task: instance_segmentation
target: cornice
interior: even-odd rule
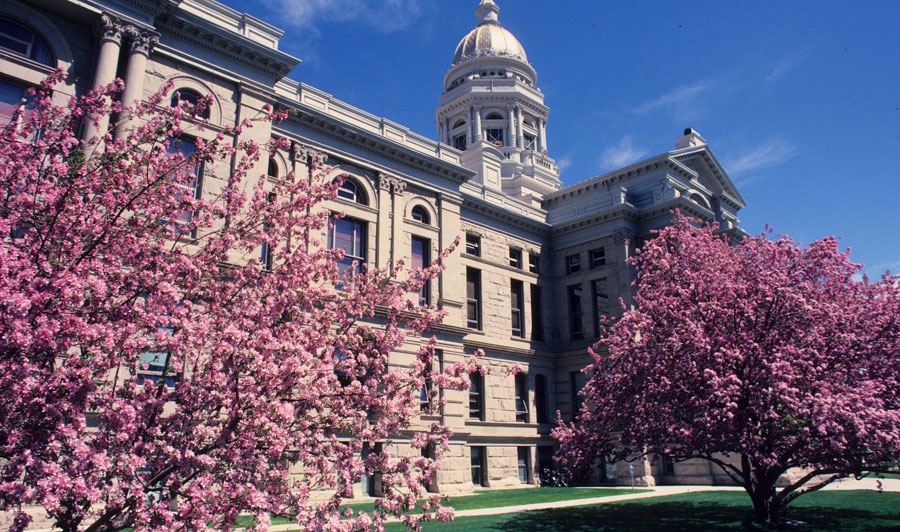
[[[246,37],[220,28],[189,13],[177,11],[164,14],[158,19],[157,27],[160,32],[191,43],[206,50],[264,74],[276,80],[282,78],[292,71],[301,61],[283,52],[264,46]]]
[[[471,335],[463,339],[463,345],[465,348],[480,349],[494,353],[502,353],[510,355],[527,356],[534,356],[538,351],[530,347],[524,348],[519,348],[511,346],[499,344],[471,337],[473,330],[466,330]]]
[[[279,96],[280,104],[292,110],[286,122],[309,129],[377,155],[421,169],[427,172],[450,180],[458,185],[464,183],[473,177],[475,173],[436,157],[422,154],[401,144],[392,142],[386,138],[378,136],[353,125],[341,122],[333,117],[295,101]]]
[[[549,234],[551,227],[548,223],[537,221],[503,209],[480,198],[470,195],[463,191],[463,203],[464,207],[487,216],[496,220],[502,221],[541,235],[545,235]]]

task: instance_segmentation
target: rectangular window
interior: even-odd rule
[[[170,352],[167,350],[160,350],[156,351],[145,351],[140,354],[136,373],[137,375],[137,384],[141,386],[148,381],[155,385],[162,379],[167,387],[174,387],[177,377],[170,364]],[[162,333],[170,336],[174,334],[172,327],[159,327],[158,330]]]
[[[483,399],[483,376],[477,373],[472,373],[470,376],[469,401],[469,418],[475,420],[484,420],[484,411],[483,407],[484,403]]]
[[[547,380],[546,376],[539,374],[535,376],[535,405],[536,419],[537,423],[549,423],[548,410],[548,399]]]
[[[467,268],[467,328],[481,329],[481,271],[473,268]]]
[[[675,461],[672,456],[666,455],[661,455],[662,474],[664,476],[675,476]]]
[[[471,470],[472,484],[475,486],[486,486],[486,468],[485,464],[486,460],[485,451],[485,447],[470,447],[471,461]]]
[[[534,136],[527,133],[523,135],[524,144],[524,148],[530,150],[536,150],[536,140]]]
[[[580,371],[575,371],[570,373],[571,398],[572,412],[572,419],[573,421],[580,411],[583,403],[583,399],[580,393],[586,383],[586,375]]]
[[[412,237],[411,242],[411,269],[414,270],[424,268],[430,266],[430,240],[419,237]],[[430,281],[426,281],[420,289],[418,306],[424,306],[431,303],[430,292]]]
[[[542,318],[541,288],[537,285],[531,285],[531,293],[532,339],[538,341],[544,341],[544,334]]]
[[[471,234],[466,234],[466,247],[465,249],[466,253],[475,256],[480,256],[480,249],[481,239],[479,236]]]
[[[523,281],[513,279],[511,282],[511,331],[513,336],[524,337],[524,311],[523,313],[524,298]]]
[[[464,134],[453,137],[453,147],[463,152],[466,148],[466,135]]]
[[[261,245],[260,260],[263,269],[267,271],[271,270],[273,266],[273,251],[268,239],[264,239]],[[263,228],[264,238],[267,237],[268,229],[272,227],[267,218],[263,222]],[[270,203],[274,203],[276,198],[274,193],[270,193],[267,198]]]
[[[523,484],[529,483],[530,464],[529,449],[528,447],[517,447],[517,465],[519,481]]]
[[[443,352],[439,350],[435,350],[432,361],[433,367],[426,367],[424,383],[420,391],[419,398],[420,410],[425,413],[436,415],[440,414],[433,406],[440,407],[440,398],[443,390],[439,389],[435,397],[432,375],[436,372],[440,374],[443,370]],[[437,397],[438,401],[435,405],[433,400]]]
[[[197,200],[201,198],[202,163],[194,160],[194,164],[182,167],[176,179],[173,195],[176,199],[185,198]],[[196,151],[196,143],[190,138],[169,138],[166,150],[169,155],[179,154],[188,160]],[[173,237],[186,236],[195,237],[194,233],[188,228],[196,212],[193,208],[187,208],[182,210],[176,219],[172,221]]]
[[[529,254],[529,270],[531,273],[538,274],[539,272],[539,256],[535,254]]]
[[[341,273],[351,270],[355,273],[365,271],[366,253],[366,223],[362,221],[344,217],[345,218],[332,218],[329,226],[328,245],[329,249],[340,249],[344,251],[344,256],[338,265]]]
[[[602,316],[608,316],[608,300],[607,281],[605,278],[591,281],[593,325],[595,337],[599,337],[601,333]]]
[[[605,248],[601,248],[590,250],[590,267],[593,269],[606,265],[605,254]]]
[[[528,422],[528,397],[527,374],[521,372],[515,375],[515,397],[516,421],[526,423]]]
[[[503,145],[504,141],[504,130],[500,128],[487,128],[486,131],[485,140],[490,143],[497,145]]]
[[[567,287],[570,324],[571,340],[579,340],[584,338],[582,311],[582,288],[580,284]]]
[[[580,254],[574,254],[566,257],[565,262],[566,270],[566,274],[571,274],[580,271],[581,263],[580,258]]]
[[[20,104],[27,94],[26,90],[22,87],[2,81],[0,81],[0,125],[6,124],[12,121],[15,116],[15,107]]]
[[[522,250],[516,248],[510,247],[509,252],[509,264],[510,266],[518,269],[522,269]]]
[[[555,469],[555,465],[553,460],[554,448],[551,446],[542,445],[537,447],[537,464],[539,473],[541,476],[542,484],[544,484],[545,477],[549,477],[548,473],[549,473]]]

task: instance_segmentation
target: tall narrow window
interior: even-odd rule
[[[570,324],[571,340],[579,340],[584,338],[582,310],[582,288],[580,284],[567,287]]]
[[[530,467],[529,447],[517,447],[517,466],[519,481],[523,484],[529,483],[530,471]]]
[[[531,273],[538,274],[539,272],[539,256],[535,254],[531,253],[529,256],[529,270]]]
[[[473,268],[467,268],[467,328],[481,329],[481,271]]]
[[[605,252],[605,248],[601,247],[590,251],[590,267],[593,269],[598,268],[606,264]]]
[[[430,240],[419,237],[412,237],[411,242],[411,267],[413,270],[428,267],[430,264]],[[424,306],[431,303],[430,290],[430,281],[425,281],[420,290],[418,306]]]
[[[466,150],[466,137],[465,133],[460,135],[455,135],[452,140],[453,147],[461,151]]]
[[[344,256],[338,265],[341,273],[351,270],[355,273],[364,271],[366,258],[365,248],[366,240],[366,224],[362,221],[346,217],[344,218],[333,218],[329,228],[329,235],[328,239],[329,249],[340,249],[344,250]]]
[[[580,411],[583,403],[583,399],[580,393],[586,383],[586,375],[580,371],[575,371],[570,373],[570,387],[572,411],[572,419],[573,421]]]
[[[267,271],[271,270],[273,266],[273,252],[268,235],[268,230],[272,227],[267,217],[263,222],[263,240],[261,246],[260,261],[263,269]],[[275,199],[276,199],[274,193],[270,193],[267,198],[270,203],[274,203]]]
[[[485,448],[473,446],[474,447],[470,447],[471,461],[471,476],[473,485],[478,486],[485,486],[486,482],[485,475],[486,471],[485,462]]]
[[[513,279],[511,282],[511,331],[513,336],[524,337],[524,316],[523,307],[524,303],[523,296],[523,281]]]
[[[277,161],[274,157],[270,157],[268,163],[267,172],[267,176],[273,179],[277,179],[279,175],[279,169]]]
[[[515,375],[515,397],[516,421],[526,423],[528,422],[528,397],[527,374],[523,373],[519,373]]]
[[[182,173],[177,178],[175,183],[176,189],[173,194],[176,199],[187,198],[198,200],[201,196],[202,163],[194,161],[191,165],[183,167]],[[189,159],[196,151],[196,145],[193,140],[186,138],[169,138],[166,150],[170,155],[179,154],[185,159]],[[195,236],[189,226],[195,214],[195,210],[191,208],[184,208],[172,224],[174,236]]]
[[[675,461],[673,457],[669,455],[662,455],[660,456],[662,468],[662,476],[675,476]]]
[[[570,274],[574,273],[579,272],[581,267],[580,254],[576,254],[565,257],[566,274]]]
[[[547,378],[543,375],[539,374],[535,376],[535,410],[537,423],[549,423],[548,408],[548,401]]]
[[[523,250],[511,247],[509,249],[509,265],[514,268],[521,269],[522,267],[522,251]]]
[[[605,278],[591,281],[592,299],[592,308],[594,331],[595,337],[599,337],[601,333],[602,316],[608,316],[608,302],[607,281]]]
[[[475,256],[480,256],[481,239],[478,235],[468,234],[466,236],[466,245],[465,249],[466,253]]]
[[[538,341],[544,341],[544,333],[542,319],[542,313],[541,290],[539,286],[533,284],[531,287],[531,310],[532,324],[531,331],[532,339]]]
[[[8,83],[4,81],[0,81],[0,125],[9,123],[17,116],[15,112],[15,107],[20,104],[27,95],[26,89],[22,87]]]
[[[477,373],[472,373],[470,376],[469,401],[469,418],[476,420],[484,420],[483,376]]]

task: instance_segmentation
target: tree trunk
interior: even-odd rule
[[[754,492],[750,494],[754,507],[754,520],[759,523],[768,525],[775,524],[778,520],[780,516],[781,508],[780,502],[776,500],[776,492],[774,484],[769,486],[758,486]]]

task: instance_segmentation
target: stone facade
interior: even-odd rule
[[[0,80],[4,96],[36,83],[57,67],[70,73],[57,101],[123,77],[126,99],[144,98],[172,80],[176,90],[215,95],[208,128],[196,136],[214,136],[225,127],[258,115],[266,103],[294,111],[279,125],[259,124],[244,135],[263,144],[272,134],[291,140],[292,149],[271,154],[275,172],[260,171],[259,179],[279,179],[291,172],[305,176],[312,152],[326,155],[336,174],[348,174],[366,200],[360,202],[337,198],[328,206],[359,222],[366,235],[362,259],[380,267],[409,256],[413,238],[426,243],[432,258],[461,234],[465,240],[441,277],[431,283],[431,299],[450,314],[436,331],[444,364],[451,364],[482,348],[492,372],[477,386],[479,393],[445,392],[446,405],[438,418],[422,418],[423,425],[438,419],[454,430],[451,450],[442,465],[435,489],[445,493],[471,492],[475,483],[489,487],[535,485],[555,442],[549,436],[557,410],[570,420],[589,359],[586,348],[596,341],[599,315],[620,313],[619,299],[630,306],[634,272],[626,261],[651,231],[667,223],[674,209],[702,219],[719,222],[726,231],[740,231],[737,213],[745,203],[702,137],[689,129],[676,143],[676,149],[563,189],[546,137],[547,108],[521,44],[497,22],[499,9],[492,0],[481,0],[477,27],[462,40],[447,75],[437,114],[439,141],[434,141],[393,122],[359,110],[322,91],[286,77],[300,61],[276,49],[281,30],[211,0],[148,2],[140,0],[3,0],[0,21],[29,31],[49,52],[49,59],[0,46]],[[724,479],[705,462],[667,464],[646,460],[635,464],[636,483],[719,483]],[[229,169],[224,165],[204,169],[202,193],[213,198]],[[592,482],[630,483],[627,463],[596,471]],[[416,352],[416,340],[394,357],[399,365]],[[519,386],[505,370],[516,363],[525,370]]]

